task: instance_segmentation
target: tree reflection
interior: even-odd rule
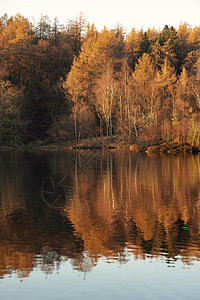
[[[75,270],[87,273],[98,264],[99,259],[103,258],[109,262],[117,261],[121,264],[126,263],[130,258],[137,259],[144,259],[148,257],[164,258],[168,264],[178,259],[189,265],[200,258],[200,242],[199,238],[200,230],[200,155],[176,156],[155,156],[151,157],[135,154],[131,152],[78,152],[65,153],[13,153],[1,154],[0,209],[0,274],[1,278],[14,272],[20,278],[27,277],[34,269],[39,267],[47,275],[59,269],[63,261],[69,261]],[[53,173],[59,173],[70,179],[64,184],[71,189],[65,189],[65,202],[62,197],[62,207],[58,210],[42,201],[41,188],[43,180]]]
[[[132,252],[135,257],[145,257],[146,254],[157,255],[164,255],[168,258],[175,258],[179,255],[183,261],[189,262],[190,257],[199,257],[199,174],[199,156],[173,156],[155,157],[135,156],[130,153],[118,153],[102,158],[99,176],[88,182],[84,174],[78,174],[78,184],[77,189],[79,193],[74,194],[73,201],[71,201],[71,205],[64,210],[75,227],[75,234],[84,241],[84,245],[89,257],[95,257],[96,261],[101,255],[110,258],[119,259],[120,255],[127,247],[134,250]]]

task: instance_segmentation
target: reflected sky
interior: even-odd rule
[[[96,268],[89,273],[85,274],[73,270],[69,262],[63,263],[58,273],[55,271],[47,277],[43,272],[36,270],[31,273],[30,277],[21,280],[13,276],[5,279],[1,284],[1,299],[10,299],[14,297],[17,299],[57,299],[95,299],[123,299],[189,299],[199,299],[199,277],[200,273],[199,268],[199,263],[195,262],[192,269],[187,268],[187,266],[183,267],[183,265],[180,261],[176,263],[176,268],[168,268],[165,263],[158,262],[155,257],[144,261],[134,261],[132,258],[129,264],[123,265],[105,263],[101,258]]]

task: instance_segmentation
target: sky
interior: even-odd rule
[[[19,13],[26,17],[31,21],[35,18],[36,22],[42,15],[48,15],[51,21],[56,17],[57,17],[61,24],[65,25],[69,19],[74,20],[82,13],[90,24],[94,23],[94,24],[100,32],[105,25],[108,29],[115,28],[118,23],[122,25],[126,31],[130,31],[133,28],[140,30],[142,27],[145,31],[148,28],[162,29],[166,25],[174,26],[176,28],[182,23],[186,22],[193,27],[196,26],[200,26],[200,0],[128,0],[102,0],[100,1],[90,0],[36,0],[32,1],[28,0],[0,0],[0,16],[3,16],[6,12],[10,18],[10,16]]]

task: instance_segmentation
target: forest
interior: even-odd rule
[[[116,139],[141,145],[153,145],[165,141],[186,140],[193,145],[199,145],[200,139],[200,26],[192,27],[186,23],[181,23],[177,29],[167,24],[162,30],[150,28],[146,31],[134,28],[127,33],[119,23],[114,29],[105,28],[99,32],[93,24],[89,24],[82,14],[74,20],[69,20],[63,26],[56,17],[52,22],[48,16],[43,16],[34,24],[20,14],[9,17],[5,14],[0,19],[0,146],[9,145],[21,145],[45,141],[56,143],[76,142],[82,139],[103,138]]]

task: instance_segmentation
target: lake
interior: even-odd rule
[[[0,299],[51,299],[182,299],[199,299],[200,289],[200,155],[149,156],[128,151],[71,151],[0,152]]]

